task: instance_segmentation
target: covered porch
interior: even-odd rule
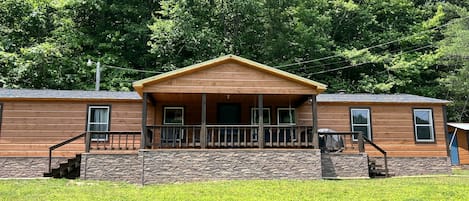
[[[133,87],[142,97],[142,128],[141,149],[184,148],[265,148],[269,147],[284,148],[319,148],[317,125],[317,108],[316,95],[327,89],[325,85],[233,55],[229,55],[135,82]]]
[[[147,119],[142,119],[146,124],[142,126],[144,137],[144,148],[160,149],[165,148],[262,148],[266,147],[287,148],[318,148],[317,127],[312,120],[317,118],[317,112],[316,95],[281,95],[221,94],[172,94],[144,93],[143,99],[147,99],[147,103],[142,112]]]

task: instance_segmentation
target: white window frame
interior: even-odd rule
[[[365,134],[365,138],[366,137],[370,140],[372,140],[371,135],[371,112],[369,108],[351,108],[350,111],[350,119],[351,131],[354,132],[355,132],[354,126],[366,126],[367,128],[368,133]],[[366,111],[367,113],[367,124],[355,124],[353,120],[354,112],[355,111]],[[356,135],[352,135],[353,142],[354,141],[358,141],[358,139],[354,136]]]
[[[296,115],[295,117],[296,113],[295,108],[277,108],[277,125],[296,125]],[[282,123],[280,121],[280,111],[283,111],[281,110],[292,111],[293,111],[293,116],[294,122]],[[290,113],[291,115],[291,112]]]
[[[413,109],[413,113],[414,131],[415,141],[418,142],[435,142],[435,138],[433,120],[433,110],[431,109]],[[425,126],[430,127],[430,139],[419,139],[418,136],[418,131],[417,127],[419,126]],[[416,117],[418,117],[414,114],[417,112],[428,112],[428,116],[429,122],[428,124],[418,124],[417,121]]]
[[[251,125],[258,125],[258,123],[256,123],[256,119],[254,114],[259,111],[257,110],[260,108],[254,107],[252,108],[251,109]],[[266,109],[268,112],[268,117],[264,116],[263,115],[264,122],[267,119],[268,119],[268,123],[263,122],[265,123],[263,124],[267,125],[271,125],[271,113],[270,108],[266,107],[263,108],[263,113]]]
[[[163,107],[163,125],[184,125],[185,116],[184,111],[184,107]],[[182,123],[172,123],[166,122],[166,114],[167,110],[181,110],[182,117],[181,122]],[[184,129],[180,129],[179,131],[179,135],[177,136],[175,140],[178,141],[183,140],[184,138]],[[163,139],[166,140],[173,140],[171,139]],[[162,134],[163,136],[163,133]]]
[[[96,125],[106,125],[106,131],[109,131],[110,113],[110,106],[103,106],[95,105],[91,105],[89,106],[88,107],[88,112],[87,127],[87,131],[90,131],[91,124]],[[92,112],[90,111],[93,109],[107,109],[107,119],[106,117],[107,122],[105,123],[100,123],[90,122],[91,120],[91,116]],[[91,141],[108,141],[108,135],[106,134],[104,139],[100,138],[93,138],[93,134],[91,137]]]
[[[163,110],[164,110],[163,119],[163,124],[166,125],[184,125],[184,107],[164,107]],[[167,110],[170,110],[168,109],[175,110],[181,110],[182,118],[182,119],[181,123],[170,123],[166,122],[166,114]]]
[[[296,113],[295,108],[277,108],[277,125],[290,126],[295,126],[297,118],[296,117]],[[295,122],[281,123],[280,120],[280,111],[288,111],[290,115],[291,114],[294,121]],[[289,131],[291,139],[293,139],[295,141],[297,140],[297,136],[296,135],[294,131],[293,133],[294,128],[293,130]],[[292,110],[293,112],[293,113],[291,112]]]
[[[251,125],[258,125],[258,123],[256,123],[256,119],[254,113],[255,115],[256,111],[257,113],[259,108],[258,107],[255,107],[251,108]],[[264,116],[263,117],[264,121],[266,120],[264,119],[268,119],[268,123],[266,123],[264,122],[264,125],[271,125],[271,112],[269,107],[264,107],[263,109],[263,113],[266,109],[268,112],[268,117]],[[251,130],[251,138],[253,141],[257,141],[258,139],[258,134],[256,130]]]

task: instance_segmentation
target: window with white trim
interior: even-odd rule
[[[280,125],[296,125],[295,110],[294,108],[277,108],[277,124]]]
[[[282,126],[292,126],[296,125],[295,110],[294,108],[277,108],[277,125]],[[279,128],[279,134],[280,134],[279,138],[288,142],[292,140],[296,140],[296,138],[295,129],[294,129],[290,127],[284,128],[286,127],[283,127]]]
[[[88,116],[87,127],[87,131],[109,131],[110,113],[110,106],[96,106],[90,105],[92,106],[88,106]],[[108,135],[106,134],[92,134],[91,136],[91,140],[94,141],[107,141],[108,139]]]
[[[364,108],[351,108],[350,110],[351,126],[351,130],[352,132],[356,132],[361,131],[365,137],[371,140],[371,120],[370,109]],[[355,142],[358,138],[358,136],[357,135],[353,135],[353,139]]]
[[[251,124],[254,125],[258,125],[259,123],[259,115],[258,117],[259,112],[259,108],[251,108]],[[271,117],[270,108],[263,108],[263,120],[264,124],[269,125],[271,124]],[[252,129],[251,132],[251,136],[252,140],[257,140],[258,138],[258,130],[256,129]],[[266,134],[268,131],[268,129],[265,129],[264,133]]]
[[[161,139],[162,143],[172,143],[179,142],[184,136],[184,129],[178,125],[184,125],[184,107],[164,107],[163,116],[163,124],[166,125],[170,125],[170,126],[162,128]]]
[[[164,119],[163,123],[166,125],[183,125],[184,123],[184,108],[182,107],[164,107]]]
[[[259,122],[258,109],[260,108],[251,108],[251,124],[253,125],[257,125]],[[270,119],[271,115],[270,114],[270,108],[263,108],[263,120],[264,124],[270,125],[271,123]]]
[[[414,122],[414,130],[416,142],[434,142],[434,135],[433,118],[432,109],[415,109],[413,110]]]

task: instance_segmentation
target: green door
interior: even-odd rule
[[[230,125],[231,124],[240,124],[241,122],[241,108],[240,104],[234,103],[220,103],[219,105],[218,103],[217,116],[217,123],[220,124]]]

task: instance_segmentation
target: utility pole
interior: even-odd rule
[[[96,77],[95,90],[98,91],[100,90],[100,63],[99,61],[97,62],[96,63]],[[90,66],[94,63],[96,62],[93,62],[92,62],[89,58],[87,64],[89,66]]]

